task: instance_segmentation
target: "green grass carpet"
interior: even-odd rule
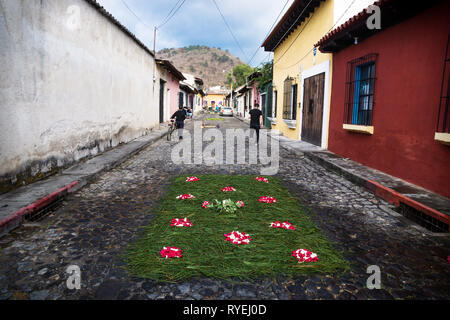
[[[341,252],[325,238],[309,217],[307,209],[302,206],[276,178],[269,177],[269,183],[255,181],[255,176],[211,175],[201,175],[198,182],[185,182],[187,176],[177,177],[171,186],[154,219],[144,230],[144,235],[125,253],[130,275],[162,281],[178,281],[200,276],[224,279],[238,278],[249,279],[263,276],[292,275],[319,272],[327,273],[339,270],[348,270],[348,262],[343,259]],[[212,209],[202,209],[203,201],[223,200],[229,198],[235,201],[241,200],[245,201],[245,207],[232,214],[219,213]],[[251,235],[252,241],[247,245],[238,246],[226,241],[224,235],[232,231],[239,231]],[[301,264],[292,256],[292,252],[300,248],[306,249],[318,255],[319,262]],[[160,251],[164,246],[179,247],[183,252],[183,258],[165,259],[160,256]],[[171,227],[172,219],[187,217],[195,226],[188,228]],[[276,221],[288,221],[296,227],[295,231],[271,228],[270,223]],[[269,204],[257,202],[261,196],[271,196],[277,199],[277,203]],[[181,194],[192,194],[196,198],[189,200],[179,200],[175,198]],[[237,192],[221,192],[222,187],[233,186]]]

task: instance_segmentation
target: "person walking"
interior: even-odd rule
[[[183,136],[184,122],[186,118],[186,114],[183,109],[183,106],[180,106],[178,111],[177,111],[172,115],[171,119],[176,119],[176,128],[178,128],[179,135],[179,139],[182,140],[183,140]]]
[[[253,109],[249,112],[250,116],[250,125],[251,133],[250,138],[253,138],[253,130],[255,130],[257,139],[256,143],[257,145],[259,144],[260,130],[263,125],[263,115],[260,109],[258,108],[260,107],[258,103],[256,103]]]

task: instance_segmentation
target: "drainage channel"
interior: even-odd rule
[[[42,209],[32,213],[32,214],[27,215],[24,217],[26,222],[39,222],[43,220],[60,207],[62,206],[64,199],[63,195],[57,199]]]
[[[395,210],[410,220],[411,220],[430,231],[440,233],[445,232],[449,232],[449,225],[431,216],[427,215],[420,211],[412,207],[400,202],[400,204]]]

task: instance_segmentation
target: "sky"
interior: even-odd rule
[[[257,50],[255,57],[251,60],[250,65],[254,67],[263,62],[270,61],[273,56],[260,47],[273,24],[282,11],[278,21],[288,9],[294,0],[215,0],[223,14],[238,43],[234,39],[214,4],[213,0],[185,0],[183,5],[167,23],[158,29],[156,45],[156,51],[166,48],[175,48],[193,45],[202,45],[229,50],[233,54],[248,63]],[[97,0],[100,4],[133,33],[149,48],[153,50],[153,42],[154,26],[160,26],[170,12],[180,0]]]

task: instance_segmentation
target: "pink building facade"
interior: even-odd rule
[[[159,82],[157,79],[159,86],[160,100],[160,108],[161,122],[169,121],[170,117],[177,111],[179,107],[179,103],[180,81],[186,80],[182,73],[172,64],[168,60],[164,60],[156,59],[157,66],[158,70],[157,74],[159,77]]]

